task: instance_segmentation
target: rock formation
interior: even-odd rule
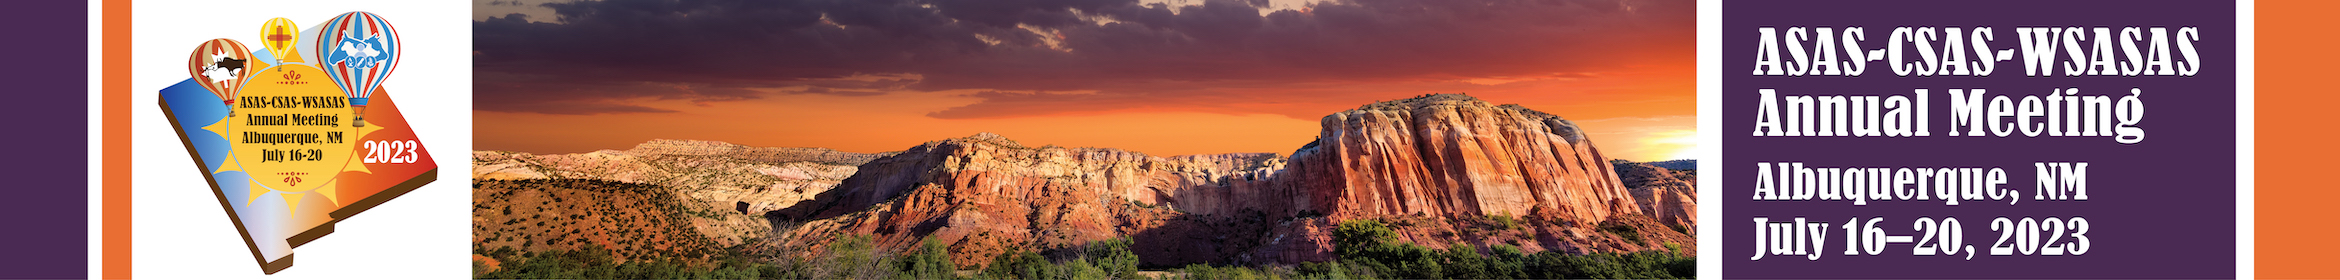
[[[1171,266],[1193,263],[1287,263],[1331,260],[1331,231],[1339,221],[1369,219],[1390,223],[1404,240],[1428,246],[1512,244],[1530,252],[1552,250],[1580,253],[1652,250],[1671,242],[1693,250],[1696,240],[1667,226],[1668,217],[1692,219],[1696,216],[1652,209],[1643,200],[1674,206],[1694,197],[1694,190],[1680,190],[1681,198],[1638,199],[1598,148],[1574,123],[1515,105],[1494,105],[1463,95],[1439,94],[1371,104],[1323,117],[1320,135],[1288,156],[1260,153],[1221,154],[1162,157],[1108,148],[1031,147],[992,133],[925,143],[897,153],[874,155],[807,149],[750,148],[710,142],[659,140],[629,150],[567,155],[533,155],[499,152],[475,152],[476,178],[586,178],[675,186],[699,202],[739,202],[743,211],[771,220],[771,245],[814,253],[835,237],[869,233],[882,248],[908,248],[925,240],[941,240],[959,265],[979,266],[996,253],[1022,249],[1050,249],[1117,237],[1131,237],[1144,265]]]
[[[720,252],[724,248],[742,243],[741,233],[722,230],[730,227],[707,223],[722,220],[701,218],[724,210],[693,203],[677,203],[679,198],[664,186],[585,179],[535,179],[513,180],[486,179],[474,182],[472,194],[475,200],[473,237],[476,248],[482,252],[508,248],[518,253],[551,250],[577,250],[591,245],[607,249],[615,260],[654,258],[665,256],[697,258]],[[709,231],[726,231],[721,235],[711,235]]]
[[[882,244],[905,246],[921,239],[943,239],[961,260],[978,261],[1007,247],[1045,249],[1122,236],[1136,236],[1145,263],[1160,265],[1199,262],[1281,262],[1318,261],[1330,259],[1330,229],[1337,220],[1382,219],[1398,224],[1406,240],[1426,245],[1511,243],[1527,249],[1584,252],[1644,250],[1666,242],[1691,243],[1688,237],[1649,219],[1590,140],[1572,122],[1514,105],[1497,106],[1462,95],[1431,95],[1412,99],[1377,103],[1324,117],[1321,137],[1286,158],[1268,154],[1230,154],[1157,157],[1114,149],[1029,147],[993,134],[931,142],[871,162],[833,191],[810,202],[770,213],[777,219],[807,222],[785,237],[814,246],[833,235],[874,232]],[[1648,242],[1633,244],[1600,229],[1603,224],[1648,227]],[[1498,217],[1528,221],[1525,226],[1488,226]],[[1621,216],[1646,222],[1619,222]]]
[[[1464,95],[1440,94],[1404,100],[1377,103],[1324,117],[1320,140],[1297,151],[1292,156],[1300,189],[1308,190],[1309,208],[1339,215],[1367,216],[1423,213],[1442,216],[1521,215],[1535,212],[1584,223],[1602,221],[1616,215],[1640,213],[1596,147],[1574,124],[1558,117],[1513,105],[1496,106]]]
[[[1696,170],[1673,170],[1658,166],[1653,163],[1636,163],[1620,161],[1614,163],[1618,175],[1634,196],[1643,212],[1669,226],[1690,229],[1696,229]]]
[[[641,144],[629,151],[607,150],[576,154],[540,155],[514,152],[478,151],[473,153],[473,177],[476,185],[501,181],[608,181],[589,185],[616,183],[663,186],[678,199],[650,203],[697,209],[720,209],[727,213],[688,216],[685,220],[705,236],[726,247],[769,235],[772,227],[761,214],[789,206],[827,191],[855,172],[858,165],[884,155],[850,153],[818,148],[758,148],[713,141],[671,140],[660,139]],[[514,203],[498,198],[479,197],[475,190],[475,204],[490,205]],[[582,191],[569,191],[566,196],[606,195]]]
[[[1017,248],[1058,248],[1092,241],[1135,235],[1186,214],[1174,210],[1176,203],[1215,206],[1241,202],[1236,197],[1257,197],[1253,194],[1228,192],[1246,176],[1255,178],[1282,166],[1282,159],[1270,154],[1233,154],[1186,156],[1165,158],[1114,149],[1088,148],[1028,147],[995,134],[985,134],[925,143],[900,153],[869,162],[835,190],[790,208],[771,212],[769,216],[784,223],[803,222],[781,237],[796,246],[816,247],[844,234],[875,234],[881,246],[907,246],[925,238],[945,240],[959,264],[980,264],[994,254]]]
[[[786,207],[828,190],[856,172],[858,165],[885,155],[842,152],[823,148],[774,148],[752,147],[713,141],[657,139],[638,145],[629,151],[605,150],[578,154],[538,155],[514,152],[474,151],[473,178],[514,180],[527,179],[593,179],[632,183],[686,187],[677,191],[705,203],[725,205],[747,202],[746,212],[758,214]]]
[[[1697,160],[1693,159],[1678,159],[1676,160],[1670,160],[1650,162],[1644,162],[1647,164],[1658,167],[1676,171],[1695,171],[1697,168]]]

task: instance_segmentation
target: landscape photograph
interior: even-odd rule
[[[1102,0],[478,0],[473,3],[474,149],[472,153],[473,277],[485,279],[1696,279],[1696,187],[1695,4],[1690,1]]]

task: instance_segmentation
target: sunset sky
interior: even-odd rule
[[[1089,0],[779,1],[475,1],[475,148],[552,154],[628,148],[652,138],[714,140],[753,146],[832,148],[852,152],[897,151],[928,141],[993,132],[1029,145],[1120,148],[1161,156],[1239,152],[1290,153],[1317,135],[1320,117],[1377,101],[1400,99],[1431,93],[1465,93],[1496,104],[1519,104],[1579,123],[1610,157],[1639,161],[1691,158],[1695,153],[1694,3],[1687,1],[1093,1]]]

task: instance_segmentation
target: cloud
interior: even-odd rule
[[[1671,115],[1667,116],[1637,116],[1617,117],[1587,120],[1579,120],[1573,122],[1582,123],[1597,123],[1620,122],[1665,122],[1688,121],[1695,121],[1696,116],[1692,115]]]
[[[1290,107],[1251,89],[1410,81],[1470,81],[1481,84],[1589,77],[1652,58],[1678,58],[1686,64],[1694,49],[1694,4],[1687,1],[1428,1],[1362,0],[1314,3],[1294,9],[1267,9],[1268,1],[1204,1],[1197,5],[1174,5],[1126,0],[738,1],[609,0],[542,4],[553,11],[552,21],[514,14],[474,22],[477,96],[508,104],[482,105],[480,110],[548,113],[548,103],[624,105],[633,100],[690,100],[704,104],[759,98],[762,94],[876,95],[891,91],[986,90],[975,104],[930,113],[935,118],[993,118],[1147,110],[1290,114]],[[871,76],[915,77],[880,83],[856,79]],[[596,113],[635,113],[621,106],[603,106]]]
[[[760,99],[764,93],[742,87],[708,86],[704,84],[618,79],[577,79],[572,76],[483,71],[475,74],[475,80],[496,82],[474,82],[474,92],[491,92],[500,94],[475,94],[475,110],[510,112],[530,112],[554,114],[651,113],[676,112],[672,110],[626,104],[627,101],[662,100],[681,100],[703,105],[719,102]]]
[[[795,94],[810,94],[823,95],[846,96],[872,96],[885,94],[885,92],[861,90],[833,90],[832,88],[815,86],[800,90],[784,91],[784,93]]]
[[[521,103],[504,106],[500,106],[490,111],[509,111],[564,115],[583,115],[621,113],[670,113],[679,111],[642,106],[594,102],[582,102],[556,101],[554,102],[537,102]]]

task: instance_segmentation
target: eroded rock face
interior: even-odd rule
[[[1647,163],[1617,162],[1614,166],[1622,181],[1636,198],[1641,209],[1651,217],[1666,225],[1690,229],[1696,229],[1696,177],[1695,170],[1673,170]]]
[[[659,139],[641,144],[630,150],[604,150],[587,153],[543,155],[516,152],[474,151],[474,178],[510,180],[533,179],[589,179],[680,187],[677,192],[703,203],[728,207],[737,203],[748,203],[747,212],[761,213],[787,207],[833,188],[858,170],[857,165],[884,155],[852,153],[820,148],[778,148],[752,147],[713,141]]]
[[[1142,259],[1149,264],[1324,261],[1331,259],[1331,228],[1339,220],[1374,219],[1402,222],[1399,231],[1407,241],[1439,247],[1456,243],[1517,245],[1528,251],[1600,252],[1646,250],[1668,242],[1694,244],[1688,236],[1660,226],[1637,233],[1644,242],[1631,242],[1599,227],[1625,219],[1639,219],[1629,225],[1656,225],[1623,186],[1606,158],[1576,126],[1558,117],[1516,106],[1497,106],[1462,95],[1433,95],[1379,103],[1326,116],[1320,139],[1283,158],[1272,154],[1228,154],[1158,157],[1113,149],[1029,147],[993,134],[931,142],[868,163],[833,192],[770,215],[778,219],[805,222],[786,237],[812,247],[841,234],[870,233],[886,246],[908,246],[922,239],[941,239],[963,261],[987,262],[988,255],[1013,249],[1046,249],[1123,236],[1135,236]],[[1521,222],[1495,226],[1496,216]]]
[[[1582,223],[1594,223],[1615,215],[1640,213],[1594,144],[1573,124],[1558,117],[1512,105],[1496,106],[1462,95],[1440,94],[1404,100],[1377,103],[1324,117],[1322,134],[1316,144],[1295,153],[1293,160],[1305,173],[1299,174],[1314,201],[1310,207],[1339,215],[1373,216],[1421,213],[1449,216],[1521,215],[1551,211],[1545,214]]]
[[[1668,242],[1693,244],[1689,237],[1673,231],[1638,231],[1644,242],[1629,242],[1599,228],[1606,223],[1647,219],[1635,198],[1629,195],[1595,144],[1574,124],[1556,116],[1513,105],[1494,105],[1464,95],[1436,94],[1409,99],[1376,103],[1323,117],[1320,139],[1296,151],[1280,179],[1306,195],[1291,201],[1312,213],[1322,213],[1332,220],[1374,219],[1397,225],[1402,240],[1437,247],[1459,242],[1482,246],[1499,243],[1514,244],[1527,251],[1560,250],[1580,253],[1646,250]],[[1254,255],[1271,256],[1285,262],[1329,260],[1329,231],[1296,231],[1283,237],[1297,245],[1266,248]],[[1497,217],[1510,217],[1518,226],[1487,226]]]
[[[753,162],[805,162],[829,165],[858,165],[885,155],[845,152],[824,148],[768,147],[752,147],[715,141],[657,139],[638,145],[627,152],[634,154],[681,156],[717,156]]]
[[[678,140],[653,140],[629,150],[604,150],[587,153],[540,155],[518,152],[474,151],[474,182],[512,180],[591,180],[659,186],[676,195],[674,201],[647,202],[696,209],[720,209],[722,213],[691,216],[683,221],[723,246],[736,245],[746,241],[764,238],[771,233],[770,223],[760,214],[793,205],[829,190],[856,172],[858,164],[883,155],[849,153],[817,148],[759,148],[712,141]]]
[[[816,248],[846,234],[872,234],[881,246],[910,246],[929,238],[944,241],[959,264],[987,263],[991,255],[1012,250],[1057,248],[1131,235],[1177,222],[1179,216],[1208,214],[1233,208],[1258,207],[1243,199],[1261,195],[1238,190],[1258,190],[1266,188],[1243,188],[1281,165],[1282,159],[1270,154],[1229,154],[1162,158],[1116,149],[1045,147],[1029,147],[989,133],[969,137],[930,142],[865,164],[839,187],[808,202],[767,214],[784,223],[802,223],[782,235],[789,245]],[[1180,212],[1181,207],[1202,207]]]
[[[1169,266],[1197,263],[1291,263],[1332,259],[1332,230],[1340,220],[1384,220],[1407,241],[1428,246],[1512,244],[1530,252],[1553,250],[1581,253],[1650,250],[1672,243],[1695,249],[1695,240],[1658,222],[1672,213],[1643,207],[1645,199],[1671,206],[1664,196],[1637,200],[1588,136],[1567,120],[1514,105],[1497,106],[1462,95],[1429,95],[1417,98],[1372,104],[1324,117],[1320,137],[1286,157],[1262,152],[1161,157],[1107,148],[1032,147],[989,133],[925,143],[898,153],[869,155],[820,150],[752,148],[713,142],[660,140],[628,150],[562,155],[476,152],[476,178],[585,178],[674,186],[695,200],[742,204],[738,208],[772,221],[771,245],[811,254],[840,236],[870,234],[881,247],[899,250],[932,239],[947,245],[955,262],[969,268],[981,266],[995,254],[1016,250],[1043,250],[1129,236],[1144,265]]]

